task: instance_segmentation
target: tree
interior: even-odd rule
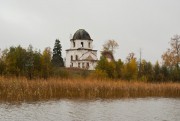
[[[42,53],[41,55],[40,51],[35,50],[33,53],[34,62],[33,65],[34,65],[33,68],[34,71],[33,72],[34,76],[40,76],[41,69],[42,67],[41,59]]]
[[[26,66],[27,73],[30,80],[32,79],[34,68],[34,60],[33,53],[33,49],[32,45],[29,45],[28,49],[27,50],[26,62],[25,66]]]
[[[50,48],[49,47],[45,48],[45,50],[43,52],[42,56],[41,57],[42,71],[42,75],[44,79],[47,79],[49,76],[51,68],[51,55],[52,53]]]
[[[112,78],[117,78],[118,77],[117,66],[118,65],[120,65],[120,62],[116,64],[115,61],[107,62],[109,61],[105,58],[107,57],[102,56],[101,57],[97,64],[96,68],[96,72],[101,72],[101,75],[103,72],[103,75],[107,75],[107,77]]]
[[[171,68],[170,71],[171,69],[170,74],[171,80],[174,81],[180,82],[180,73],[179,69],[175,68]]]
[[[56,38],[55,43],[53,51],[53,54],[52,61],[51,61],[53,65],[53,66],[58,67],[63,67],[64,65],[64,64],[61,52],[62,51],[62,47],[59,40],[57,39]]]
[[[21,74],[23,75],[25,71],[26,55],[26,50],[24,49],[20,46],[16,47],[10,47],[10,48],[6,53],[4,59],[5,65],[6,63],[7,71],[10,75],[11,74],[18,76]]]
[[[108,66],[107,68],[108,63],[107,59],[103,56],[101,56],[100,59],[97,64],[96,68],[96,72],[99,72],[103,73],[103,75],[108,75],[108,71],[107,73],[108,68],[107,70]],[[98,74],[100,73],[96,73]],[[106,65],[106,66],[105,67],[105,65]]]
[[[122,69],[122,74],[123,78],[129,80],[133,79],[137,79],[138,70],[137,69],[137,64],[135,59],[131,59],[133,60],[129,60],[131,61],[125,64],[124,65]]]
[[[111,51],[113,54],[115,51],[115,49],[119,47],[118,43],[114,40],[108,40],[103,46],[103,51]]]
[[[141,80],[146,81],[152,81],[153,69],[151,62],[147,62],[146,60],[142,60],[141,65],[141,78],[140,76]]]
[[[161,74],[160,76],[161,73],[161,69],[159,63],[158,62],[158,60],[154,66],[153,71],[154,69],[154,76],[153,76],[155,81],[161,81]]]
[[[137,79],[138,70],[137,61],[136,63],[136,58],[134,57],[134,53],[130,53],[127,57],[127,60],[122,69],[122,74],[123,78],[128,80],[133,79]]]
[[[2,75],[4,73],[5,69],[5,64],[1,57],[0,58],[0,75]]]
[[[131,53],[128,53],[130,54],[126,57],[126,61],[129,62],[133,59],[136,60],[135,55],[132,51]]]
[[[121,60],[122,59],[117,59],[119,60],[115,62],[116,66],[117,78],[121,78],[122,77],[122,73],[123,63]]]
[[[30,44],[27,50],[26,61],[26,69],[27,75],[30,80],[34,77],[39,77],[41,73],[42,64],[41,61],[42,61],[41,58],[42,54],[39,52],[41,51],[33,50],[32,44],[31,46]]]
[[[175,68],[179,69],[180,59],[180,35],[174,35],[173,39],[172,37],[170,43],[171,48],[168,48],[168,49],[162,56],[163,61],[166,66],[171,67],[177,67]]]
[[[160,69],[161,73],[163,82],[164,81],[166,81],[170,79],[169,75],[170,77],[169,72],[169,71],[166,65],[162,65],[161,67],[161,71]]]
[[[2,58],[1,48],[0,50],[0,75],[2,75],[5,70],[5,64]]]
[[[179,81],[180,79],[180,70],[179,66],[180,62],[180,35],[174,35],[171,39],[170,44],[170,48],[168,48],[166,52],[162,55],[163,63],[163,65],[167,66],[167,67],[170,72],[169,71],[170,76],[169,76],[171,80],[175,81]]]

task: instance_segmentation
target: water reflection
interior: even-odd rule
[[[100,121],[121,121],[119,120],[126,121],[163,121],[180,121],[180,99],[157,98],[143,98],[141,99],[132,99],[110,100],[93,100],[89,101],[85,100],[64,100],[44,102],[32,103],[30,104],[24,103],[20,105],[16,105],[0,104],[0,121],[73,121],[71,120],[78,121],[95,121],[93,120]]]

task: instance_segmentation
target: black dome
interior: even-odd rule
[[[72,39],[75,40],[91,40],[91,38],[88,32],[87,33],[84,29],[80,29],[76,31]]]

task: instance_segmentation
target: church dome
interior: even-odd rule
[[[76,40],[91,40],[91,38],[88,32],[87,33],[84,29],[80,29],[78,30],[77,30],[73,36],[73,38],[71,39]]]

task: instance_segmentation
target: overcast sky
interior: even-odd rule
[[[85,29],[90,35],[93,40],[94,49],[98,49],[98,53],[102,49],[102,45],[109,39],[113,39],[117,41],[119,45],[115,55],[116,59],[120,58],[124,61],[129,52],[134,52],[139,59],[139,49],[142,48],[142,57],[145,59],[154,63],[157,59],[161,61],[161,56],[163,53],[169,46],[169,42],[171,37],[176,34],[180,34],[180,0],[0,0],[0,46],[1,50],[13,46],[21,45],[21,46],[26,48],[30,43],[35,48],[42,50],[46,47],[50,47],[53,48],[55,39],[60,39],[63,48],[63,57],[65,57],[65,50],[70,47],[70,34],[74,34],[79,29]]]

